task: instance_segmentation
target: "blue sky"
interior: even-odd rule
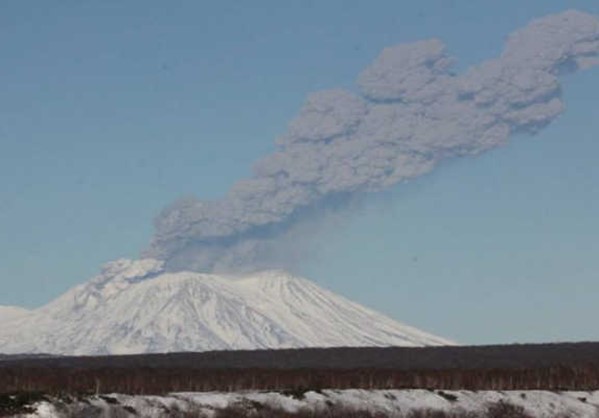
[[[120,1],[3,2],[0,23],[2,58],[0,110],[0,303],[37,307],[95,274],[102,263],[120,257],[136,257],[152,235],[152,219],[161,208],[182,194],[214,199],[224,194],[234,181],[249,174],[252,162],[273,149],[273,140],[283,132],[309,92],[338,86],[352,90],[358,73],[386,46],[434,37],[444,40],[461,70],[499,53],[505,36],[533,18],[571,8],[599,14],[599,4],[594,1],[371,1],[322,1],[194,2]],[[466,343],[599,339],[594,319],[599,313],[595,298],[599,291],[598,235],[599,175],[596,159],[599,149],[599,69],[568,76],[564,83],[566,113],[536,137],[514,138],[510,145],[475,158],[448,161],[432,173],[376,199],[313,239],[319,255],[302,268],[305,275],[330,289],[415,326]]]

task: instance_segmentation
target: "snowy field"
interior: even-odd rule
[[[377,417],[406,417],[426,415],[414,415],[415,411],[443,411],[456,414],[451,416],[479,416],[491,405],[501,401],[522,407],[525,413],[532,417],[599,417],[599,392],[501,391],[476,391],[382,390],[325,390],[317,392],[310,391],[303,393],[255,392],[233,393],[178,393],[165,396],[132,396],[115,394],[91,397],[74,402],[57,400],[40,402],[35,405],[36,412],[23,416],[35,418],[80,417],[125,417],[129,416],[154,417],[220,417],[219,412],[228,407],[237,407],[245,410],[244,416],[264,416],[251,414],[266,406],[288,413],[311,412],[309,416],[332,416],[326,412],[336,409],[366,411]]]

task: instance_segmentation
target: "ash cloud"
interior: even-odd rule
[[[338,89],[321,91],[309,95],[299,113],[276,143],[276,151],[256,162],[251,177],[237,182],[220,201],[205,201],[189,198],[176,201],[161,212],[155,221],[155,235],[145,255],[165,261],[167,268],[206,271],[245,271],[264,268],[286,267],[298,253],[294,245],[315,216],[333,206],[343,207],[352,197],[382,191],[409,179],[428,173],[444,159],[478,154],[506,143],[513,133],[535,133],[555,119],[564,110],[558,76],[599,64],[599,19],[574,10],[535,20],[509,36],[501,55],[455,76],[452,71],[452,60],[441,41],[434,39],[386,48],[358,77],[358,93]]]

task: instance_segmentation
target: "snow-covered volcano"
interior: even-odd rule
[[[100,275],[88,282],[69,291],[48,305],[33,311],[10,310],[10,315],[0,315],[0,353],[25,353],[36,352],[77,355],[276,348],[344,346],[418,346],[451,344],[451,342],[402,324],[323,289],[311,282],[280,271],[269,271],[241,277],[229,277],[188,272],[169,273],[163,271],[161,262],[150,259],[138,260],[120,260],[107,264]]]

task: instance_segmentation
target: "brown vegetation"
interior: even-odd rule
[[[391,389],[422,388],[456,390],[526,390],[533,389],[556,390],[599,390],[599,344],[564,344],[482,347],[390,348],[354,348],[193,353],[130,356],[37,358],[0,361],[0,393],[39,392],[50,394],[91,394],[95,393],[158,394],[181,391],[285,390],[301,393],[306,388],[314,389],[335,388]]]
[[[353,388],[372,389],[397,389],[422,388],[456,390],[462,389],[471,390],[596,390],[599,386],[599,365],[581,366],[560,366],[532,369],[456,370],[421,370],[407,371],[382,369],[326,370],[280,370],[258,369],[232,370],[209,370],[148,368],[131,369],[6,368],[0,371],[0,393],[41,392],[50,394],[107,393],[142,394],[159,394],[171,392],[198,391],[283,390],[299,390],[303,388],[322,389],[326,388],[345,389]]]

